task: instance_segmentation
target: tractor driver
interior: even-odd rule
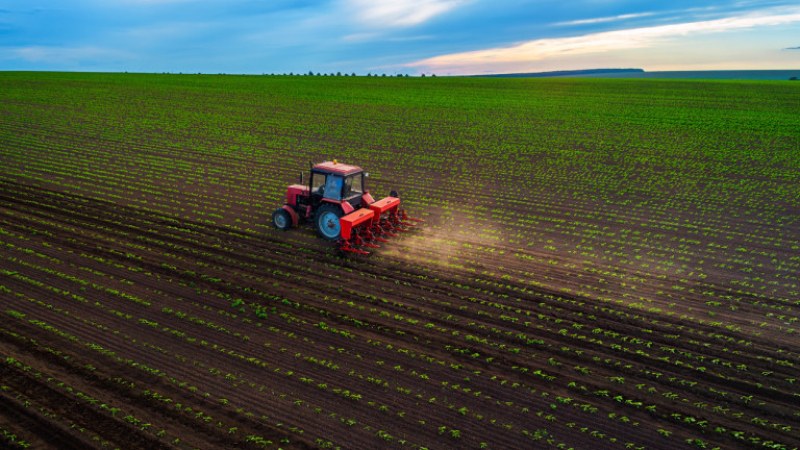
[[[345,181],[342,194],[343,194],[343,198],[345,198],[349,197],[352,191],[352,183],[353,177],[349,177],[344,179],[346,180]]]
[[[341,200],[342,189],[343,183],[342,177],[337,175],[328,175],[325,182],[324,189],[325,190],[321,190],[325,198],[338,201]]]

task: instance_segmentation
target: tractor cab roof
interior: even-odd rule
[[[346,176],[362,172],[363,170],[357,166],[340,163],[336,161],[327,161],[320,163],[313,166],[312,170],[320,172],[331,173],[340,174],[338,175]]]

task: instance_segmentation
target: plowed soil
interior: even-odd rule
[[[408,212],[426,220],[365,257],[341,257],[308,226],[282,233],[269,227],[272,204],[257,205],[240,187],[221,188],[225,183],[183,189],[173,197],[156,195],[158,183],[139,186],[131,178],[129,195],[103,173],[118,171],[133,149],[101,138],[91,149],[106,148],[109,166],[91,168],[88,180],[72,165],[49,159],[50,175],[9,157],[0,172],[0,315],[0,442],[13,448],[351,448],[576,448],[797,448],[800,444],[800,397],[796,378],[800,361],[797,322],[796,273],[763,268],[764,261],[796,259],[797,223],[771,230],[745,213],[718,229],[715,237],[701,237],[693,227],[669,226],[671,216],[698,217],[689,211],[657,208],[633,211],[598,200],[501,198],[490,191],[465,208],[407,202]],[[730,259],[740,247],[763,249],[744,258],[768,279],[785,279],[762,290],[736,283],[744,279]],[[20,135],[44,137],[56,149],[92,139],[85,126],[66,137],[43,122],[19,129]],[[599,231],[589,242],[562,219],[595,214],[583,227]],[[208,170],[225,165],[173,150],[168,156]],[[507,237],[523,235],[553,247],[531,247]],[[488,220],[486,211],[498,205],[506,220]],[[274,174],[282,172],[281,159],[260,167]],[[695,270],[665,263],[690,257]],[[223,220],[196,212],[224,208]],[[418,179],[436,179],[436,170],[414,173]],[[470,193],[457,187],[447,187],[455,199]],[[11,129],[17,121],[7,115],[0,124]],[[140,141],[142,153],[161,151]],[[697,239],[703,242],[681,247],[682,239]],[[538,225],[524,219],[536,211]]]

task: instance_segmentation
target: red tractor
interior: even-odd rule
[[[386,242],[386,237],[396,236],[397,232],[404,231],[420,220],[408,217],[400,207],[400,198],[394,190],[388,197],[375,201],[366,188],[367,173],[357,166],[339,163],[335,160],[320,163],[311,167],[309,184],[304,184],[302,173],[299,184],[288,185],[285,204],[273,213],[273,223],[276,228],[283,230],[298,226],[301,222],[312,221],[318,233],[322,238],[337,242],[339,251],[361,254],[370,254],[362,247],[377,248],[376,242]]]

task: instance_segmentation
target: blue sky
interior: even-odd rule
[[[652,70],[800,69],[800,3],[796,0],[727,1],[703,0],[641,1],[637,0],[173,0],[0,0],[0,70],[34,70],[239,73],[387,73],[466,74],[528,72],[609,67],[636,67]]]

